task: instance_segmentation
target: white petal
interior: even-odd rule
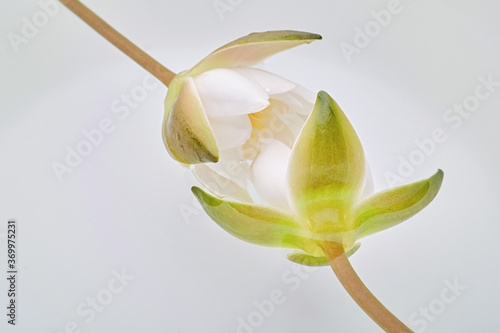
[[[231,116],[242,115],[257,112],[265,108],[269,105],[269,96],[266,92],[260,85],[234,70],[223,68],[208,71],[194,78],[204,109],[209,117]]]
[[[215,195],[221,198],[229,197],[245,202],[253,202],[251,197],[247,190],[243,187],[237,184],[230,179],[214,171],[205,164],[198,164],[193,167],[193,172],[199,181]]]
[[[209,121],[216,139],[219,150],[233,148],[243,144],[250,138],[252,131],[252,125],[250,119],[247,115],[239,115],[241,116],[210,117]]]
[[[269,143],[273,139],[280,141],[292,149],[295,139],[294,134],[291,130],[289,126],[290,120],[283,117],[278,116],[271,112],[272,116],[269,122],[269,127],[262,131],[255,131],[254,134],[258,141],[259,146],[263,147]]]
[[[239,72],[244,75],[256,81],[269,95],[285,93],[293,89],[298,85],[277,75],[260,69],[245,67],[241,68],[234,68]]]
[[[219,154],[221,160],[232,161],[236,161],[240,162],[245,160],[243,152],[243,148],[240,146],[234,148],[226,149],[220,152],[220,156]],[[212,164],[214,163],[209,163]]]
[[[261,152],[257,157],[251,167],[251,172],[254,185],[259,196],[266,202],[272,206],[280,208],[290,213],[291,210],[287,200],[288,192],[286,177],[288,162],[291,153],[291,149],[281,142],[274,140],[263,148]]]
[[[300,86],[296,86],[296,87],[287,93],[275,95],[271,96],[271,98],[279,100],[287,104],[291,112],[307,116],[310,114],[314,106],[316,97],[314,93],[305,88]]]
[[[271,111],[272,115],[278,119],[286,126],[288,130],[292,135],[292,139],[294,142],[297,137],[305,122],[305,117],[297,113],[290,110],[291,109],[284,110],[278,109],[280,108],[276,108]]]
[[[313,104],[314,106],[316,99],[316,94],[308,89],[305,88],[301,86],[297,85],[296,88],[293,89],[292,93],[296,94],[297,95],[305,101],[310,104]]]
[[[242,153],[235,149],[228,150],[224,150],[220,152],[220,157],[219,162],[215,163],[207,163],[206,165],[211,169],[220,175],[231,180],[243,188],[247,188],[247,181],[249,178],[249,164],[245,161],[243,161]]]

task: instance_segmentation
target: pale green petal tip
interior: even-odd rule
[[[192,192],[200,202],[202,205],[205,204],[211,206],[215,206],[219,205],[222,201],[222,200],[208,194],[200,188],[194,185],[191,189]]]
[[[165,140],[165,144],[167,151],[172,158],[178,162],[186,165],[190,165],[206,163],[217,163],[219,160],[219,156],[218,151],[210,152],[210,150],[206,149],[201,146],[199,146],[194,149],[189,149],[188,154],[185,150],[179,149],[181,150],[176,149],[174,145],[169,140]],[[180,146],[179,144],[176,145]]]
[[[431,176],[430,180],[436,184],[439,184],[439,189],[441,186],[442,182],[444,178],[444,171],[440,169],[438,169],[438,171],[432,176]]]
[[[315,104],[315,108],[314,108],[317,113],[331,114],[335,117],[346,118],[338,121],[350,124],[344,113],[340,107],[337,103],[327,92],[323,91],[318,91],[317,98]]]
[[[440,169],[438,169],[438,170],[435,174],[428,178],[429,184],[430,184],[430,188],[429,192],[431,192],[432,197],[433,198],[429,200],[432,201],[435,197],[441,188],[444,177],[444,171]]]

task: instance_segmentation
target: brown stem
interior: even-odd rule
[[[372,320],[376,322],[385,332],[396,333],[413,332],[397,318],[374,296],[364,284],[354,270],[349,261],[345,253],[342,244],[330,242],[324,246],[324,251],[335,274],[345,289],[354,300]]]
[[[75,0],[59,0],[64,5],[96,31],[141,66],[148,71],[168,87],[175,75],[175,74],[155,60],[118,32],[88,8],[79,1]]]

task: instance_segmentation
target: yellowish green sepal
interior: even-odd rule
[[[251,204],[247,204],[223,200],[215,197],[205,192],[197,187],[193,187],[192,191],[199,201],[206,213],[221,227],[230,234],[247,242],[265,246],[291,248],[298,248],[294,235],[301,235],[301,226],[292,216],[273,208]]]
[[[438,170],[434,175],[427,179],[374,194],[359,204],[355,211],[354,218],[354,226],[356,229],[357,239],[382,231],[398,224],[408,219],[426,207],[436,196],[441,186],[443,180],[444,174],[442,170]]]
[[[365,163],[363,149],[356,133],[344,113],[333,99],[326,92],[320,91],[313,110],[300,133],[292,152],[289,167],[289,188],[292,200],[299,214],[314,224],[321,225],[329,224],[333,227],[338,226],[338,232],[346,231],[347,221],[347,214],[359,195],[362,188],[365,174]]]

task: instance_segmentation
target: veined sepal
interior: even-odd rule
[[[344,226],[348,223],[349,210],[359,197],[364,185],[365,173],[365,162],[363,149],[359,139],[348,119],[334,100],[325,91],[320,91],[313,110],[301,131],[293,148],[289,164],[288,179],[291,199],[299,215],[318,225],[329,223]]]
[[[297,249],[301,247],[297,242],[297,237],[301,237],[305,231],[303,227],[294,217],[274,208],[254,204],[231,201],[220,199],[209,194],[197,187],[193,187],[192,191],[205,211],[219,226],[232,235],[247,242],[259,245],[274,247],[293,248]]]
[[[408,219],[419,212],[429,204],[436,196],[441,186],[443,180],[444,174],[442,170],[438,170],[433,176],[423,180],[377,193],[360,202],[355,209],[353,226],[356,228],[356,239],[359,239],[394,226]]]
[[[163,139],[168,151],[173,158],[178,161],[185,164],[193,164],[211,162],[217,162],[219,158],[219,151],[216,139],[202,104],[193,79],[190,77],[182,77],[175,81],[173,88],[173,95],[178,91],[177,97],[172,101],[173,96],[167,96],[168,108],[171,102],[172,105],[166,115],[163,125]]]

